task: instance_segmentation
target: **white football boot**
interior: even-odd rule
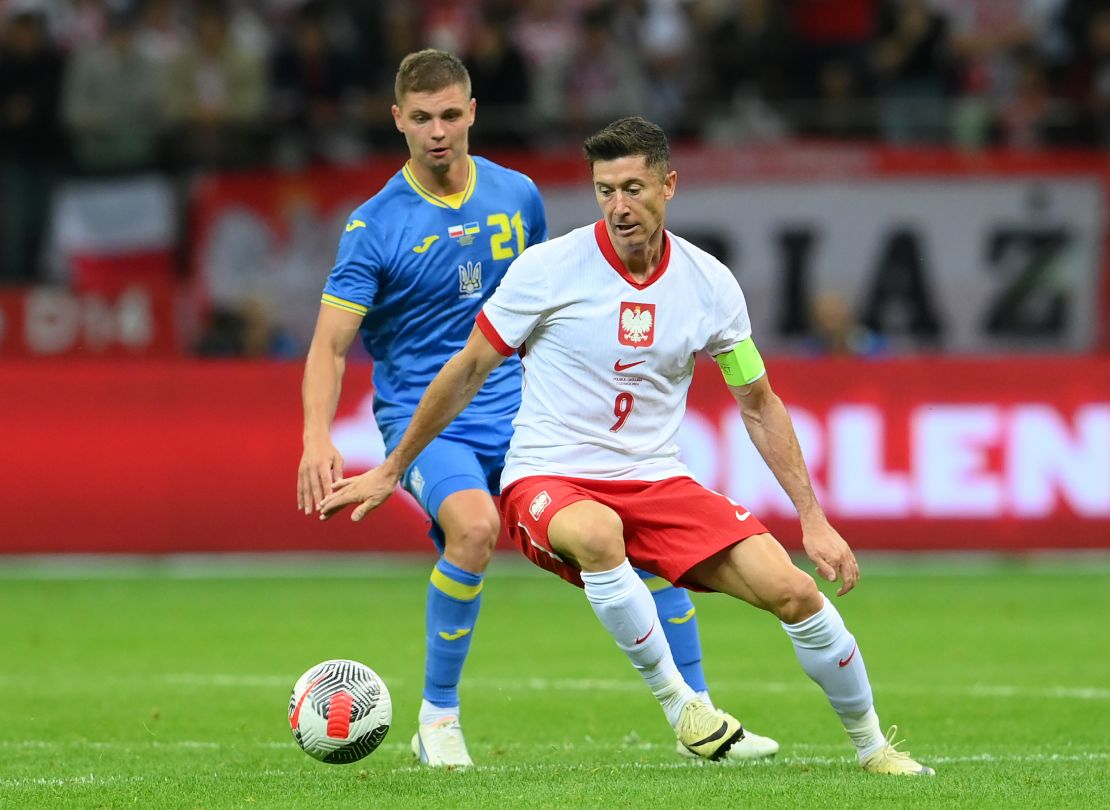
[[[692,699],[682,708],[677,726],[675,730],[679,743],[696,756],[711,760],[719,760],[725,757],[729,749],[745,735],[740,721],[725,712],[715,709],[700,699]]]
[[[455,768],[466,768],[474,765],[468,751],[458,718],[453,716],[443,718],[431,724],[418,726],[418,730],[412,739],[412,750],[421,763],[432,767]]]
[[[897,732],[897,726],[892,726],[888,732],[884,744],[874,752],[860,759],[860,764],[868,773],[919,776],[935,776],[935,771],[931,768],[921,764],[912,759],[908,752],[899,751],[895,748],[903,741],[894,742],[894,738]]]
[[[727,751],[725,758],[730,761],[751,761],[768,760],[774,757],[779,750],[779,743],[771,738],[756,734],[745,728],[743,737],[735,742]],[[676,750],[679,755],[688,758],[697,757],[679,741],[676,746]]]

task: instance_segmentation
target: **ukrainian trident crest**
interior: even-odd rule
[[[482,271],[481,262],[472,262],[468,261],[465,266],[458,265],[460,298],[475,298],[480,296],[482,288]]]

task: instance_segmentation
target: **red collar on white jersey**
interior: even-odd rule
[[[654,274],[645,282],[641,283],[636,281],[630,273],[618,254],[612,242],[604,220],[599,220],[595,225],[595,238],[604,257],[617,273],[636,289],[644,289],[655,283],[668,269],[671,251],[671,244],[669,236],[664,229],[663,236],[663,252]]]

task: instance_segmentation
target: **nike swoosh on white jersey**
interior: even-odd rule
[[[738,512],[734,512],[736,517],[739,521],[746,521],[751,515],[751,511],[747,511],[742,514]]]

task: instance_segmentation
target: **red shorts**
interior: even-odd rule
[[[675,477],[656,482],[584,479],[548,476],[530,476],[514,482],[501,494],[500,511],[507,533],[533,563],[581,587],[580,569],[559,556],[550,545],[547,532],[552,517],[561,509],[579,500],[592,500],[613,509],[623,521],[626,554],[633,565],[679,585],[698,591],[706,588],[683,581],[683,576],[698,563],[748,537],[767,532],[766,528],[755,516],[726,497],[705,488],[689,477]]]

